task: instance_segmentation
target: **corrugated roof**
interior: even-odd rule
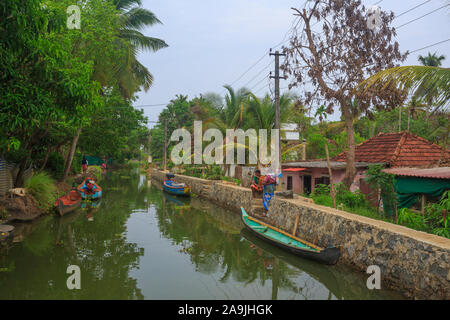
[[[288,168],[296,168],[300,167],[309,168],[327,168],[328,166],[327,161],[325,160],[313,160],[309,161],[303,161],[287,162],[283,162],[282,165],[283,169]],[[346,162],[330,161],[330,164],[333,169],[345,169],[347,165]],[[358,162],[354,164],[358,168],[363,168],[368,167],[369,163],[362,162]]]
[[[424,177],[423,178],[446,179],[450,179],[450,167],[438,167],[436,168],[396,168],[386,169],[382,171],[399,176]]]
[[[442,149],[443,148],[427,140],[406,131],[397,133],[381,133],[377,136],[368,140],[356,146],[355,155],[355,161],[359,162],[380,163],[389,163],[391,167],[422,167],[441,160]],[[346,161],[346,153],[343,152],[331,160],[338,161]],[[444,155],[444,159],[450,157],[450,152],[447,150]]]

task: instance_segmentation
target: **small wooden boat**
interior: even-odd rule
[[[66,194],[65,196],[61,197],[55,201],[54,205],[61,216],[65,215],[65,214],[74,210],[79,207],[82,199],[81,195],[75,190],[73,190]]]
[[[91,178],[86,178],[78,187],[77,189],[83,199],[97,200],[98,199],[102,196],[102,190],[100,186]]]
[[[340,250],[338,247],[322,248],[294,236],[284,231],[269,225],[252,217],[248,216],[244,208],[241,208],[242,213],[241,217],[245,227],[259,238],[271,243],[280,248],[288,251],[298,256],[331,265],[336,264],[340,255]]]
[[[173,174],[169,173],[170,174],[166,174],[166,175],[168,179],[163,182],[163,190],[171,194],[176,195],[189,196],[190,194],[190,187],[185,185],[184,183],[178,183],[172,180],[171,180],[174,176]]]

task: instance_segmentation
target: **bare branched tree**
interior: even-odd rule
[[[303,30],[291,33],[289,46],[282,48],[287,57],[282,68],[291,80],[289,88],[302,86],[304,88],[303,103],[309,105],[318,101],[326,105],[326,112],[330,114],[334,112],[335,106],[339,107],[345,122],[348,140],[347,167],[344,183],[350,188],[356,174],[355,163],[355,151],[353,121],[355,112],[361,114],[368,111],[373,107],[378,109],[382,108],[393,107],[403,102],[406,97],[405,92],[397,90],[392,86],[386,86],[362,93],[355,93],[354,88],[368,76],[386,68],[393,67],[398,62],[405,61],[407,54],[400,53],[398,43],[394,41],[395,29],[390,26],[395,14],[381,11],[380,16],[380,23],[376,30],[370,29],[367,24],[368,18],[366,10],[359,0],[309,0],[304,8],[298,9],[292,8],[304,26]],[[318,23],[322,28],[322,32],[316,32],[311,27]],[[353,110],[352,103],[356,99],[359,110]]]

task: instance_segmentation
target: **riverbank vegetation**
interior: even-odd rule
[[[81,8],[81,29],[71,29],[67,27],[67,8],[74,3],[68,0],[50,1],[31,0],[26,2],[11,0],[0,3],[0,16],[1,39],[0,56],[3,72],[0,87],[0,155],[9,162],[18,165],[19,169],[14,179],[14,186],[19,187],[24,185],[23,173],[31,166],[37,171],[48,171],[52,177],[64,182],[70,174],[79,172],[82,155],[88,154],[104,158],[112,158],[119,163],[138,154],[148,138],[147,120],[142,111],[132,108],[136,93],[142,88],[146,90],[152,85],[153,77],[148,69],[137,60],[137,52],[141,50],[156,51],[168,45],[162,40],[144,35],[141,31],[146,27],[161,23],[153,13],[141,7],[138,0],[116,1],[89,0]]]

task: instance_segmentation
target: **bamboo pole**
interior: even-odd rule
[[[329,155],[328,146],[329,145],[325,144],[325,148],[327,160],[327,164],[330,178],[330,190],[333,203],[333,206],[336,210],[336,204],[334,188],[333,183],[332,173],[330,161]]]
[[[292,234],[294,237],[298,226],[299,219],[299,215],[301,214],[297,213],[296,216],[296,218],[294,226],[292,233]]]
[[[317,250],[321,251],[324,249],[315,245],[292,235],[280,229],[270,225],[252,217],[248,216],[249,219],[260,224],[265,226],[275,231],[287,236],[291,238],[307,245]]]

